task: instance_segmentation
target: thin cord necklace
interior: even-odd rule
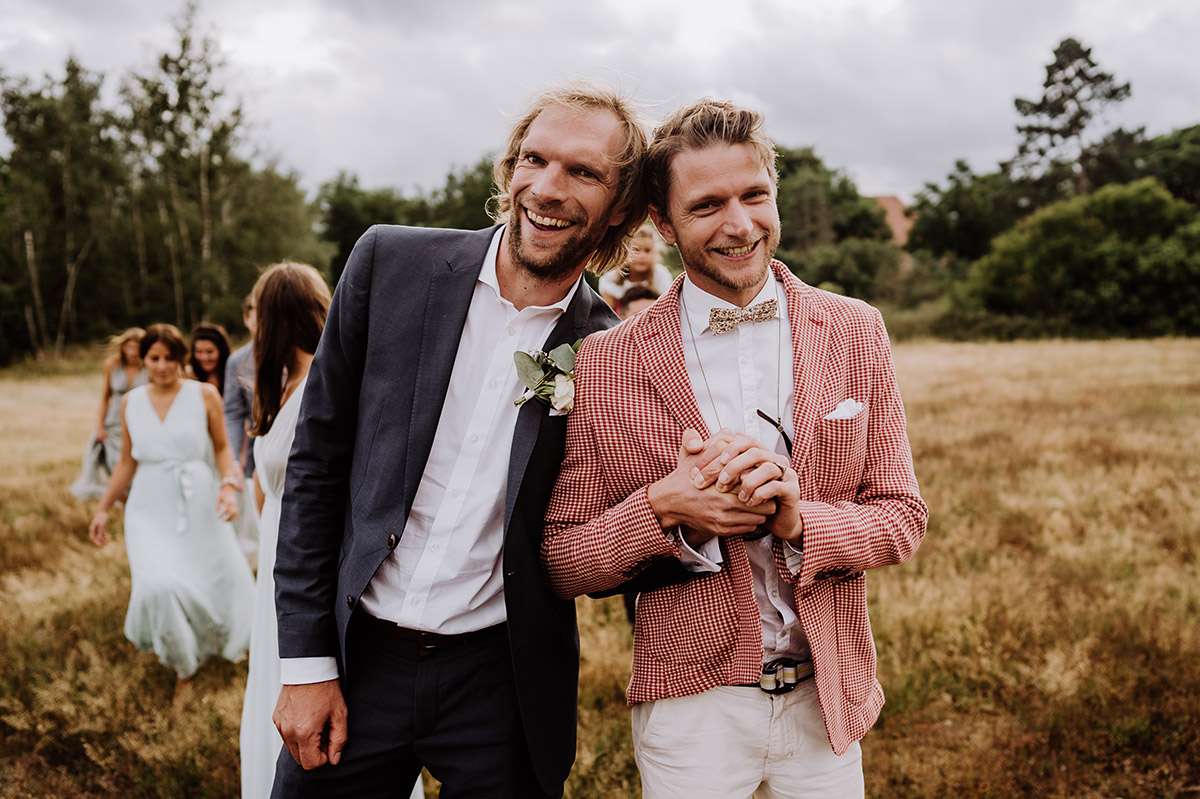
[[[779,294],[778,281],[774,285],[778,312],[776,369],[777,373],[777,418],[772,418],[760,409],[756,411],[758,416],[772,425],[780,433],[790,458],[793,444],[782,425],[782,369],[779,365],[782,351],[782,326],[784,322]],[[698,348],[690,315],[687,310],[684,294],[681,288],[680,301],[688,328],[689,335],[705,389],[711,404],[718,429],[723,428],[715,401]]]

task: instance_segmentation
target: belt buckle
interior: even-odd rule
[[[790,658],[780,658],[764,664],[759,683],[760,689],[766,693],[774,695],[780,695],[788,693],[794,689],[799,683],[812,676],[813,672],[813,666],[811,662],[799,662]]]
[[[436,638],[436,634],[424,631],[420,631],[418,637],[418,641],[423,649],[430,650],[438,648],[438,644]]]

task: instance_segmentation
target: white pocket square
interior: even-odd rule
[[[863,403],[852,399],[845,399],[837,405],[835,409],[824,417],[825,420],[836,420],[849,419],[854,417],[863,409]]]

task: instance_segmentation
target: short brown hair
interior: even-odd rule
[[[732,103],[705,98],[671,114],[655,129],[646,160],[644,175],[645,191],[649,204],[664,216],[668,216],[669,193],[671,186],[671,161],[681,152],[721,145],[747,144],[751,147],[768,170],[772,184],[777,184],[776,153],[773,142],[762,132],[763,118],[760,113],[740,107]]]
[[[646,127],[640,107],[630,98],[620,95],[608,85],[597,81],[577,80],[551,87],[538,94],[510,131],[504,152],[497,155],[492,171],[496,190],[492,198],[496,207],[492,217],[501,222],[509,221],[512,210],[509,191],[520,149],[533,123],[542,111],[552,108],[564,108],[582,111],[611,111],[617,118],[624,132],[624,142],[616,161],[618,172],[617,192],[614,207],[626,211],[624,223],[609,228],[590,261],[588,268],[598,275],[623,266],[627,258],[629,239],[646,218],[646,202],[643,194],[641,172],[647,149]]]
[[[170,324],[161,323],[148,326],[139,343],[139,353],[144,360],[153,343],[162,343],[167,348],[172,360],[177,361],[182,365],[187,354],[187,347],[182,334],[175,326]]]

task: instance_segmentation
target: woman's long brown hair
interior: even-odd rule
[[[252,436],[262,436],[269,431],[282,405],[284,369],[291,366],[296,350],[314,354],[321,335],[331,299],[329,288],[315,268],[306,264],[284,261],[268,268],[256,283],[253,293],[257,317],[254,350],[256,368]]]

